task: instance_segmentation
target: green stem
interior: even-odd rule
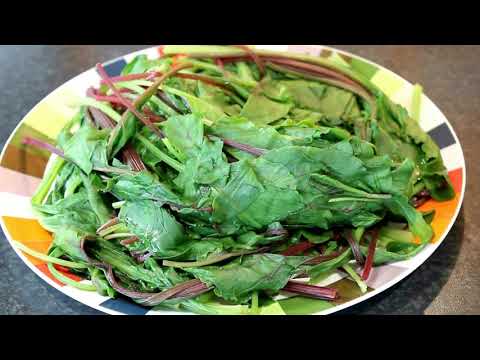
[[[121,115],[119,114],[108,105],[106,103],[100,102],[90,98],[81,98],[79,101],[81,106],[82,105],[89,106],[96,108],[100,110],[110,117],[113,120],[118,123],[121,119]]]
[[[168,106],[156,96],[152,95],[149,100],[150,101],[151,101],[159,108],[164,112],[170,116],[177,115],[177,114],[173,109]],[[129,89],[135,92],[140,95],[144,93],[146,91],[136,83],[135,84],[133,80],[132,82],[121,82],[117,83],[118,87],[121,87]],[[142,85],[149,86],[150,86],[154,83],[153,82],[145,81],[143,81]]]
[[[113,233],[116,231],[121,231],[125,232],[129,230],[128,229],[123,223],[119,223],[106,228],[97,234],[100,235],[98,236],[104,237],[109,234]]]
[[[162,141],[169,152],[176,157],[179,161],[185,160],[183,156],[176,150],[167,138],[163,138]]]
[[[224,76],[224,80],[226,83],[230,83],[251,88],[255,87],[257,85],[256,81],[248,81],[244,80],[229,72],[228,73],[224,72],[221,68],[213,64],[191,59],[184,60],[191,64],[195,67],[205,70],[209,70],[218,74]]]
[[[125,203],[127,201],[117,201],[119,202],[115,202],[111,204],[113,209],[118,209],[122,207]]]
[[[232,88],[244,99],[246,100],[249,98],[250,94],[250,92],[242,87],[236,84],[231,83]]]
[[[13,244],[19,249],[31,256],[43,261],[68,267],[73,268],[80,269],[87,268],[87,265],[60,259],[44,254],[38,252],[29,248],[23,244],[17,241],[12,240]]]
[[[251,313],[252,315],[256,315],[259,313],[258,298],[258,292],[256,291],[252,293],[251,309]]]
[[[103,237],[107,240],[109,240],[119,238],[124,238],[129,237],[136,236],[135,234],[131,233],[113,233],[115,234],[111,234]]]
[[[33,197],[31,199],[31,203],[35,205],[41,205],[52,185],[58,174],[66,162],[63,158],[57,157],[54,161],[48,172],[43,178]]]
[[[422,98],[423,90],[422,86],[418,84],[415,84],[413,88],[412,103],[411,114],[412,112],[412,118],[418,123],[420,122],[421,102]]]
[[[94,285],[81,283],[73,280],[59,272],[54,266],[52,263],[48,263],[47,266],[51,274],[58,280],[64,284],[86,291],[96,291],[96,287]]]
[[[359,243],[365,231],[365,228],[363,227],[360,227],[356,228],[352,231],[352,235],[356,242],[357,241]]]
[[[329,203],[341,202],[350,201],[369,202],[376,202],[379,200],[377,199],[360,198],[352,197],[342,197],[338,198],[333,198],[328,200]]]
[[[315,174],[312,179],[322,184],[343,190],[346,192],[364,197],[368,199],[390,199],[392,195],[388,194],[374,194],[370,193],[354,188],[343,183],[328,176],[324,175],[317,175]]]
[[[152,143],[147,139],[141,135],[137,133],[136,137],[139,141],[143,143],[146,148],[163,161],[170,166],[180,172],[184,171],[184,167],[182,164],[168,156],[159,149]]]
[[[167,266],[180,268],[184,268],[199,267],[214,264],[232,257],[236,257],[238,256],[245,255],[258,251],[254,250],[252,251],[247,251],[217,255],[210,256],[204,260],[197,261],[193,262],[180,262],[165,260],[163,262],[163,266]]]
[[[348,264],[344,264],[342,267],[357,284],[359,287],[362,293],[366,293],[368,289],[368,287],[366,284],[360,277],[352,267]]]
[[[255,80],[250,69],[246,63],[242,61],[241,61],[236,64],[237,66],[238,73],[241,79],[252,82],[255,81]]]

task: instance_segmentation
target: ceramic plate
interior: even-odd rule
[[[8,140],[0,156],[0,223],[9,242],[16,240],[37,251],[46,253],[53,236],[41,227],[30,210],[30,198],[38,185],[50,159],[50,153],[20,144],[23,137],[30,136],[53,143],[58,133],[77,110],[69,106],[69,100],[73,94],[83,96],[88,87],[97,84],[99,79],[94,69],[90,69],[64,84],[51,93],[33,108],[18,125]],[[436,215],[432,224],[435,236],[431,243],[419,254],[408,260],[374,268],[367,283],[369,287],[367,294],[361,294],[355,283],[340,274],[335,274],[324,280],[320,285],[337,288],[342,296],[340,301],[332,303],[297,297],[280,299],[272,305],[262,308],[262,314],[329,314],[366,300],[394,285],[418,268],[439,246],[448,234],[459,212],[464,195],[466,174],[462,148],[454,131],[446,118],[439,109],[427,96],[423,95],[420,121],[422,127],[438,143],[443,159],[456,192],[456,197],[451,201],[439,203],[431,200],[422,206],[420,210],[436,209]],[[376,64],[349,53],[322,46],[260,45],[256,47],[274,50],[297,52],[328,58],[362,73],[385,92],[394,101],[410,110],[412,91],[412,84],[390,71]],[[22,252],[14,247],[17,254],[40,278],[68,296],[86,305],[110,314],[132,314],[145,315],[174,313],[170,311],[153,311],[122,298],[110,299],[93,292],[82,291],[62,284],[51,276],[45,263]],[[110,76],[119,75],[124,65],[137,55],[144,54],[151,58],[159,57],[159,47],[153,47],[104,63],[106,70]],[[69,273],[68,276],[77,281],[85,281]]]

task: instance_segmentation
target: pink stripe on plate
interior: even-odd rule
[[[367,279],[366,283],[370,288],[377,289],[398,276],[408,269],[401,267],[393,265],[388,264],[383,266],[373,267],[368,280]]]
[[[0,192],[4,192],[30,197],[34,194],[42,179],[11,170],[0,166]]]

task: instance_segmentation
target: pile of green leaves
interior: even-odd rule
[[[351,233],[365,257],[368,253],[371,229],[380,230],[373,261],[375,265],[406,259],[419,252],[432,237],[431,217],[416,210],[410,201],[418,192],[427,192],[436,200],[449,200],[454,194],[437,146],[401,106],[395,104],[361,75],[322,60],[318,63],[354,80],[357,87],[268,63],[263,76],[257,65],[241,49],[225,46],[166,46],[164,57],[153,61],[143,55],[137,56],[123,69],[122,76],[167,71],[180,62],[192,64],[180,73],[203,76],[203,80],[173,75],[165,79],[158,89],[140,103],[137,110],[148,110],[166,120],[154,125],[162,132],[162,138],[125,109],[90,99],[58,137],[57,147],[63,151],[65,159],[59,158],[47,173],[32,202],[43,226],[55,234],[51,254],[85,266],[74,271],[90,280],[100,294],[116,297],[119,283],[121,293],[150,294],[160,293],[189,280],[198,279],[212,291],[192,298],[166,299],[160,306],[205,313],[244,312],[251,300],[273,297],[295,276],[306,273],[312,280],[327,275],[354,260],[351,250],[340,251],[349,245],[345,234]],[[118,89],[128,89],[126,97],[134,102],[154,82],[148,78],[127,79],[114,83]],[[131,168],[121,155],[127,144],[135,151],[145,166],[141,171]],[[98,108],[116,125],[112,128],[102,128],[92,117],[88,107]],[[311,243],[307,250],[294,256],[282,255],[285,250],[304,242]],[[339,254],[327,261],[309,265],[309,259],[328,254]],[[241,55],[246,57],[220,65],[214,59]],[[111,282],[105,264],[112,268],[117,284]],[[312,64],[312,58],[295,56],[296,60]],[[103,84],[100,89],[108,96],[115,95]],[[257,52],[263,57],[273,54]],[[101,226],[113,219],[110,226]],[[143,296],[131,296],[135,301]]]

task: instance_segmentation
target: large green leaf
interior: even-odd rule
[[[122,206],[119,215],[120,220],[126,224],[129,230],[139,238],[139,241],[133,244],[132,248],[136,250],[143,250],[148,251],[159,257],[170,257],[178,254],[180,247],[186,239],[183,227],[168,211],[155,202],[150,200],[137,200],[139,201],[127,202]]]
[[[305,261],[306,257],[285,257],[281,255],[271,254],[256,254],[245,256],[221,267],[212,266],[199,268],[184,269],[203,282],[214,285],[216,295],[234,303],[244,303],[248,301],[254,291],[267,291],[275,293],[285,286],[288,281],[296,271],[297,267]]]

